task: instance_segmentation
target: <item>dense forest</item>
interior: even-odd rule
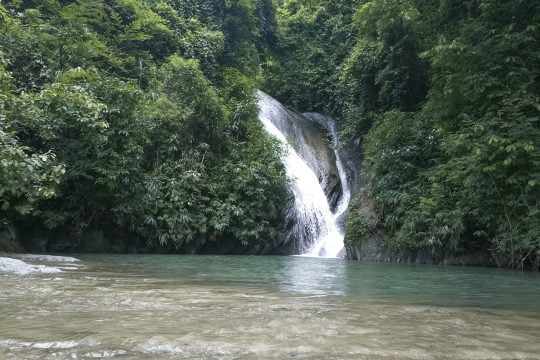
[[[80,237],[88,250],[97,248],[90,242],[101,242],[94,229],[110,234],[115,243],[122,245],[135,239],[155,247],[177,248],[189,243],[195,246],[223,240],[252,247],[275,239],[279,233],[283,210],[289,198],[284,170],[279,161],[279,147],[264,135],[257,118],[256,89],[260,80],[260,67],[272,37],[268,34],[275,18],[267,15],[269,3],[265,1],[129,0],[64,1],[56,0],[5,1],[0,7],[0,75],[1,79],[0,116],[0,222],[20,224],[21,231],[39,229]]]
[[[268,61],[265,68],[269,92],[298,108],[321,111],[332,115],[340,121],[343,141],[355,141],[360,144],[365,184],[353,207],[358,209],[365,203],[372,203],[376,213],[376,222],[370,222],[353,210],[347,224],[346,243],[357,243],[382,229],[387,233],[390,247],[404,250],[426,249],[440,256],[479,251],[491,253],[502,258],[505,267],[538,266],[540,249],[540,2],[523,0],[441,0],[301,1],[284,1],[278,11],[279,40],[276,61]]]
[[[14,224],[82,237],[93,229],[114,233],[115,242],[125,244],[133,240],[172,250],[190,244],[230,242],[251,248],[278,241],[290,197],[286,175],[279,159],[281,148],[265,135],[257,119],[257,87],[299,111],[317,111],[333,116],[339,123],[341,144],[356,144],[362,163],[363,182],[346,223],[346,242],[354,245],[378,231],[387,233],[388,246],[400,250],[426,250],[438,255],[482,252],[496,255],[506,267],[538,267],[540,252],[540,2],[527,0],[219,0],[17,0],[0,2],[0,225]],[[377,221],[367,221],[359,207],[371,203]]]

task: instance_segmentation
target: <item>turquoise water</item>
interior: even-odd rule
[[[108,266],[120,267],[139,275],[146,274],[164,278],[172,278],[179,282],[211,287],[215,285],[268,289],[290,294],[335,295],[365,300],[441,306],[462,306],[488,308],[511,309],[525,311],[540,312],[540,274],[499,269],[464,267],[415,266],[392,264],[365,263],[338,259],[327,259],[302,257],[190,256],[103,256],[86,255],[78,257],[86,261]]]
[[[50,259],[34,259],[32,263],[62,268],[61,273],[0,274],[0,359],[84,359],[101,358],[146,359],[476,359],[540,359],[540,274],[481,268],[453,268],[372,264],[332,259],[294,257],[157,256],[80,255],[78,263],[66,264]]]

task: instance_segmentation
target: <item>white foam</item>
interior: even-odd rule
[[[62,270],[77,270],[80,269],[76,266],[60,266],[58,267]]]
[[[10,273],[20,275],[27,275],[33,273],[56,273],[63,272],[59,268],[42,265],[35,265],[29,264],[21,260],[3,257],[0,257],[0,273]]]
[[[29,342],[12,340],[8,340],[0,341],[0,347],[11,349],[29,348],[38,349],[71,349],[80,346],[94,346],[99,344],[96,340],[92,339],[85,339],[81,340],[66,340],[62,341],[40,342]]]
[[[12,255],[15,257],[22,260],[38,261],[53,262],[66,262],[71,263],[80,261],[79,259],[71,257],[61,256],[46,255],[36,254],[23,254],[19,255]]]
[[[165,343],[161,344],[157,343],[149,342],[148,343],[140,345],[137,348],[138,351],[145,353],[160,353],[177,354],[181,354],[185,352],[182,348],[173,344],[169,344]]]
[[[99,351],[95,351],[84,354],[83,356],[89,358],[109,358],[119,356],[127,355],[129,353],[125,350],[101,350]]]

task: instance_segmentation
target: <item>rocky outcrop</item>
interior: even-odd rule
[[[361,157],[360,144],[355,142],[342,143],[339,138],[339,131],[337,123],[333,118],[317,113],[307,112],[309,113],[303,113],[302,115],[323,128],[331,142],[330,145],[334,154],[334,160],[337,156],[341,164],[346,175],[347,183],[347,187],[351,194],[355,194],[358,190],[361,184],[360,179]],[[330,193],[328,197],[331,205],[335,205],[339,199],[340,193],[335,197]],[[341,188],[343,188],[343,184],[341,184]]]
[[[498,260],[497,256],[487,251],[476,251],[459,255],[442,254],[429,248],[414,250],[404,250],[393,247],[390,239],[381,227],[377,214],[370,199],[362,190],[351,206],[351,212],[355,214],[347,220],[347,231],[345,240],[346,258],[352,260],[388,263],[439,265],[506,267],[507,265]]]
[[[36,265],[27,263],[21,260],[12,258],[4,257],[0,257],[0,273],[9,273],[19,275],[27,275],[33,273],[58,273],[62,271],[59,268],[46,266],[47,265]]]
[[[315,172],[324,191],[332,210],[337,206],[338,201],[342,195],[343,190],[338,170],[336,164],[336,156],[332,146],[332,140],[330,135],[325,128],[318,124],[310,121],[304,117],[298,117],[296,126],[300,127],[304,141],[295,146],[300,155]]]
[[[262,241],[257,245],[252,244],[248,246],[235,242],[229,242],[224,239],[220,241],[206,241],[187,243],[179,247],[171,246],[150,246],[146,241],[132,237],[127,238],[117,234],[112,237],[113,232],[93,229],[88,229],[77,235],[37,228],[10,225],[0,228],[0,253],[17,254],[29,253],[34,254],[91,253],[102,254],[108,253],[119,254],[127,253],[136,254],[196,254],[249,255],[287,255],[293,252],[295,244],[288,239],[277,238],[273,241]]]
[[[75,252],[76,244],[74,244],[73,237],[68,236],[64,234],[61,234],[50,237],[50,238],[47,244],[46,249],[48,253],[71,253]]]
[[[384,234],[379,232],[359,243],[346,245],[346,249],[347,259],[372,262],[433,265],[456,266],[473,266],[496,267],[507,267],[507,265],[499,262],[496,257],[488,252],[477,252],[460,255],[443,255],[433,252],[429,249],[423,249],[415,251],[395,249],[388,245]]]

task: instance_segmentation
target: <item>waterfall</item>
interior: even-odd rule
[[[335,215],[338,219],[347,211],[351,198],[351,191],[350,184],[352,180],[350,179],[351,175],[347,172],[345,164],[346,162],[341,153],[337,150],[339,146],[338,141],[338,136],[337,125],[334,119],[317,113],[304,113],[303,115],[315,121],[328,130],[332,138],[332,143],[336,158],[336,166],[338,170],[342,188],[342,195],[340,198]]]
[[[288,236],[294,237],[300,244],[299,253],[308,256],[331,257],[338,257],[342,251],[344,235],[338,221],[339,217],[346,211],[350,198],[347,176],[344,166],[337,151],[332,150],[335,164],[341,185],[341,195],[333,212],[323,186],[329,186],[324,167],[318,159],[325,155],[313,146],[314,140],[306,136],[306,128],[320,122],[325,122],[324,126],[330,134],[335,145],[337,144],[335,122],[318,114],[299,114],[289,110],[265,93],[258,93],[260,111],[259,116],[266,132],[277,139],[283,146],[284,150],[282,158],[287,174],[291,180],[292,191],[294,195],[294,205],[292,211],[293,224]],[[325,143],[327,151],[330,148]]]

